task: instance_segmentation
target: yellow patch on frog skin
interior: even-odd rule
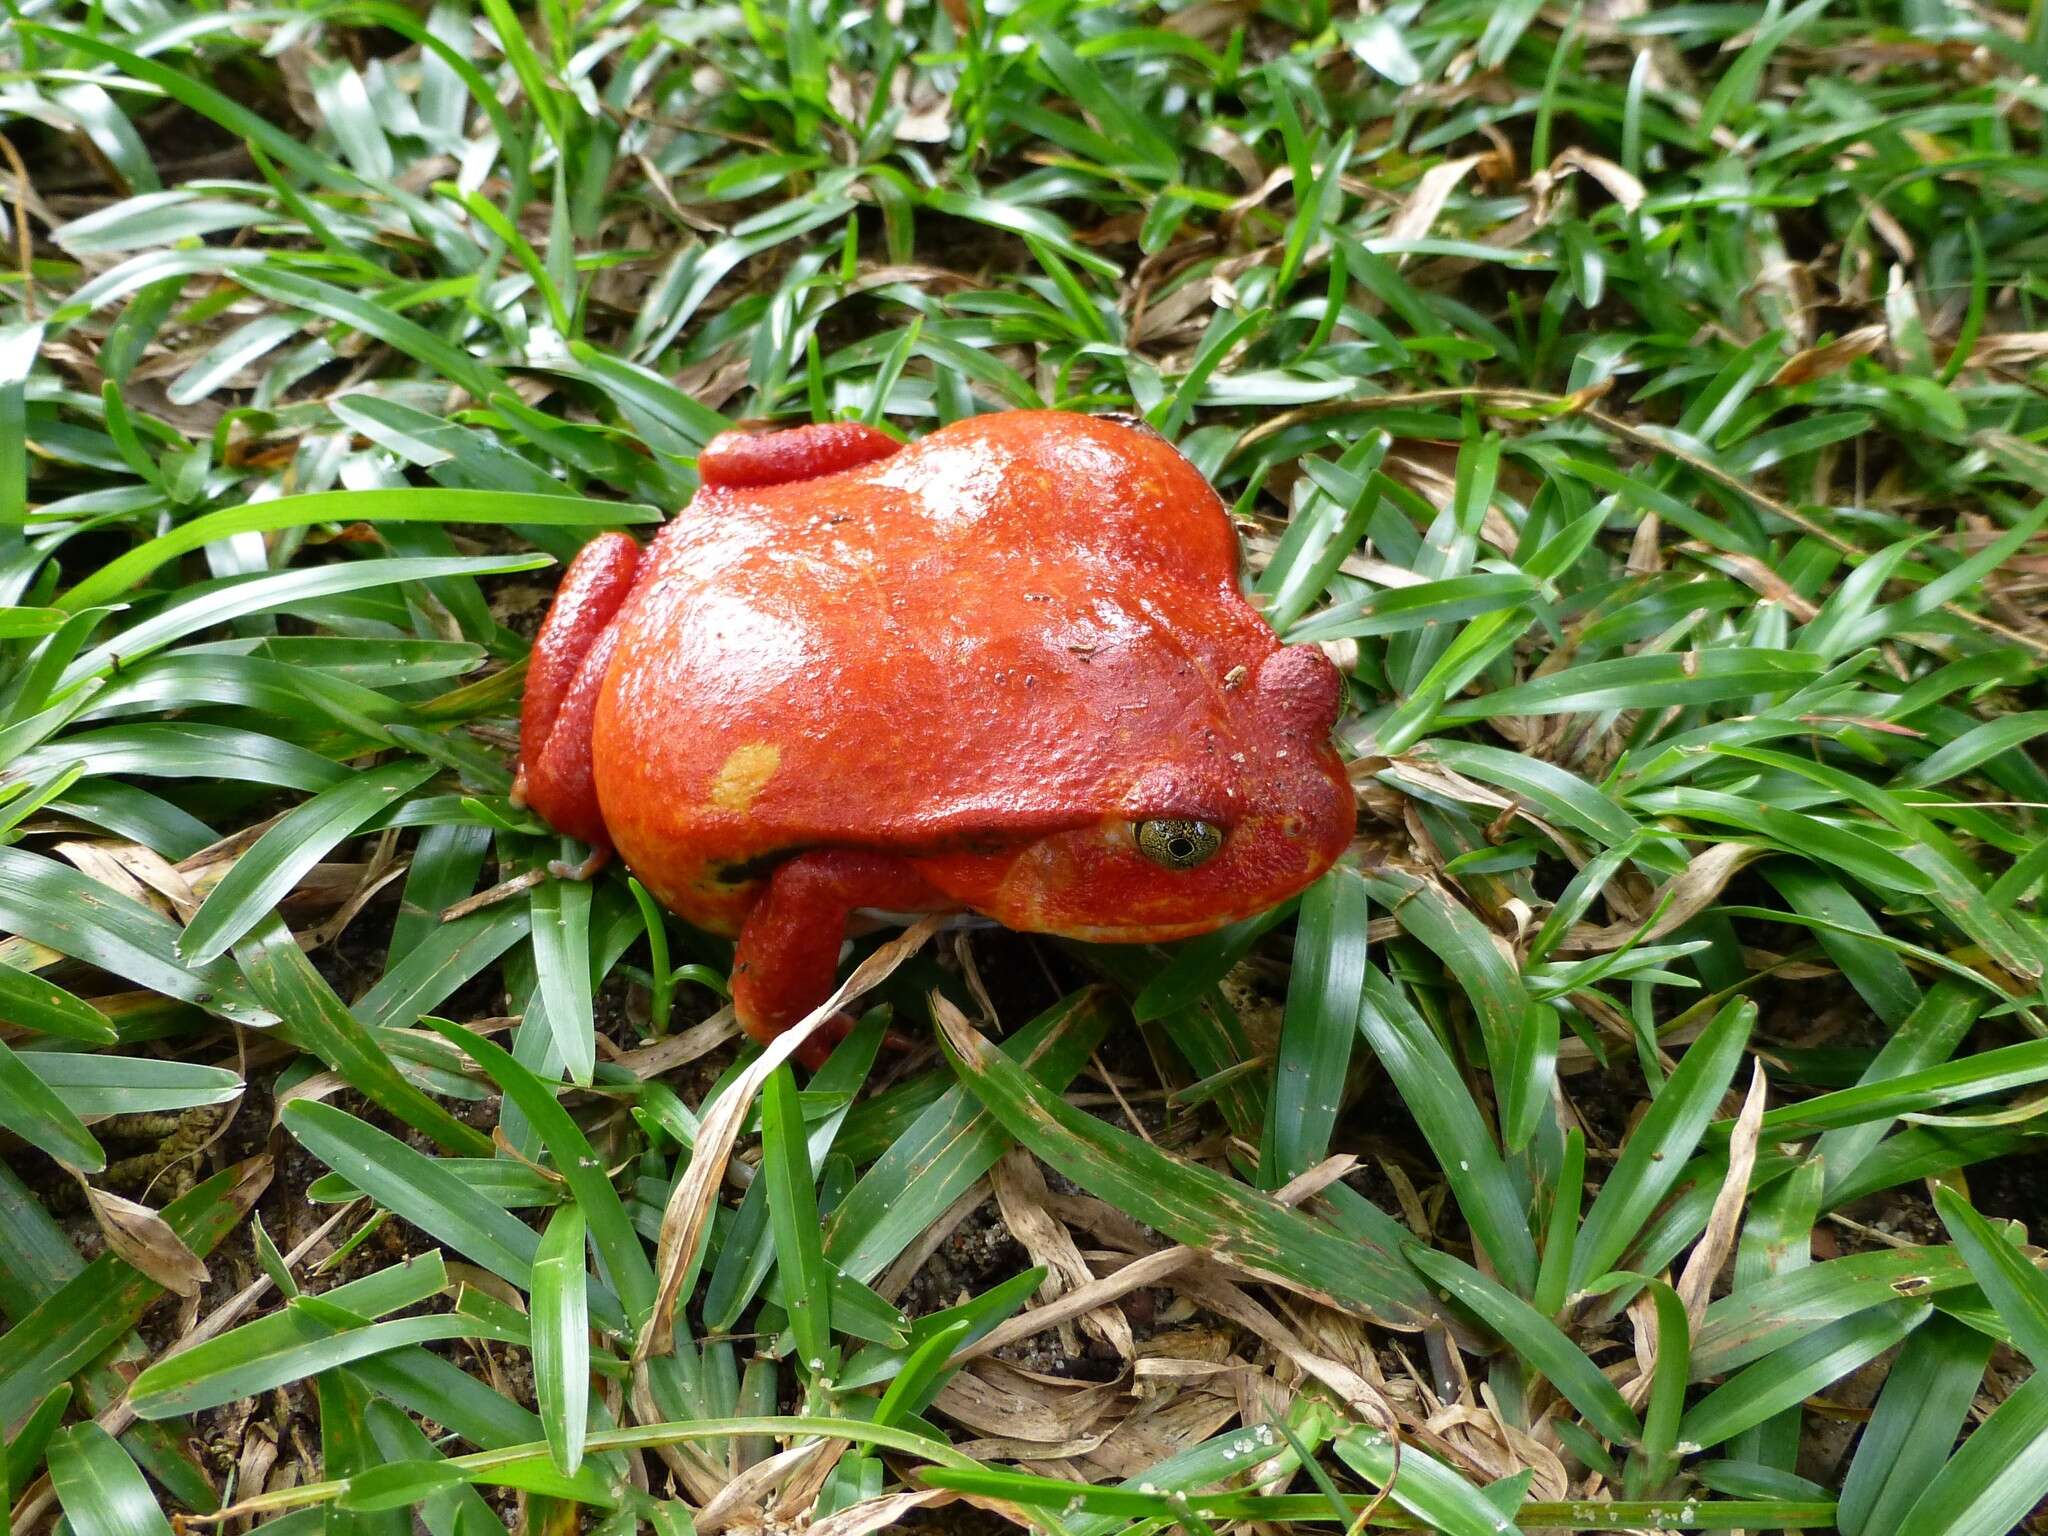
[[[781,749],[772,743],[754,742],[736,748],[727,758],[714,778],[709,795],[709,803],[717,809],[736,814],[746,813],[778,769]]]

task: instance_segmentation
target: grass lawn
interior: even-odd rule
[[[2048,12],[2007,0],[1689,4],[1272,0],[662,4],[659,0],[7,0],[0,53],[0,1463],[18,1536],[240,1532],[956,1532],[1837,1530],[1856,1536],[1991,1536],[2048,1529],[2048,1281],[2030,1237],[2048,1223],[2048,773],[2048,329]],[[619,867],[581,884],[547,872],[577,855],[509,794],[528,644],[564,562],[601,528],[645,534],[692,496],[698,448],[728,425],[857,418],[909,437],[977,412],[1039,406],[1141,414],[1212,480],[1244,532],[1246,579],[1276,630],[1339,661],[1361,836],[1342,865],[1278,911],[1177,947],[1096,947],[993,930],[861,939],[864,1021],[816,1074],[757,1066],[725,1003],[732,947],[664,915]]]

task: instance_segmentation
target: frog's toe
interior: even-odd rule
[[[612,857],[612,849],[608,846],[596,846],[584,860],[573,864],[561,859],[549,860],[546,871],[554,878],[578,882],[586,882],[602,871],[609,863]]]

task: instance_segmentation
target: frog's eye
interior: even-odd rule
[[[1179,871],[1192,869],[1205,863],[1221,849],[1224,834],[1221,828],[1201,820],[1155,818],[1137,822],[1134,829],[1138,850],[1148,860],[1164,868]]]

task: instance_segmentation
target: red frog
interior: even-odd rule
[[[1354,835],[1354,799],[1331,737],[1343,693],[1337,668],[1313,646],[1284,647],[1239,590],[1239,545],[1222,503],[1197,470],[1161,437],[1131,419],[1024,410],[964,419],[906,446],[870,426],[839,423],[714,438],[698,460],[703,489],[644,551],[621,533],[593,539],[567,572],[536,640],[523,710],[517,798],[603,857],[613,850],[673,912],[737,941],[732,994],[741,1024],[763,1042],[803,1018],[830,994],[849,920],[862,913],[974,912],[1014,929],[1095,941],[1154,942],[1200,934],[1277,904],[1327,871]]]

